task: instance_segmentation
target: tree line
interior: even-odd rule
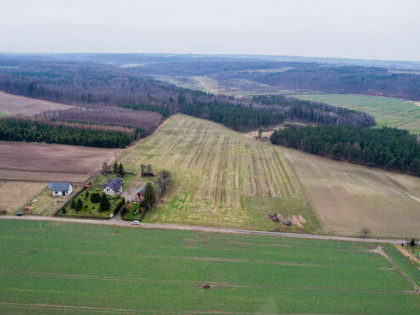
[[[216,101],[215,102],[205,103],[182,104],[180,111],[185,114],[191,115],[197,117],[206,118],[216,122],[221,123],[230,128],[237,131],[242,130],[251,129],[263,126],[278,124],[284,121],[285,117],[281,112],[260,108],[246,107],[238,105],[231,105],[227,103],[220,103]]]
[[[67,123],[63,124],[58,122],[54,123],[50,123],[42,121],[14,118],[12,119],[0,119],[0,140],[13,141],[40,142],[84,146],[108,148],[124,148],[134,140],[134,136],[124,132],[108,130],[102,128],[98,129],[92,129],[90,125],[86,125],[87,129],[79,126],[72,127],[72,124]]]
[[[171,113],[171,112],[168,106],[163,105],[161,106],[145,104],[122,104],[118,106],[120,107],[127,108],[139,111],[146,111],[155,112],[160,114],[164,117],[169,117]],[[170,98],[171,101],[174,98]]]
[[[314,154],[320,155],[334,159],[346,161],[358,164],[377,167],[390,170],[395,170],[413,175],[420,176],[420,144],[418,143],[415,135],[410,135],[408,131],[385,127],[380,129],[371,129],[354,126],[345,125],[341,126],[325,126],[297,128],[293,127],[282,130],[275,130],[269,140],[274,144],[281,145],[294,148]]]
[[[374,117],[365,113],[330,105],[325,103],[302,100],[295,98],[287,97],[280,95],[259,95],[251,98],[252,101],[267,105],[271,105],[279,107],[282,112],[287,118],[296,119],[319,124],[337,125],[348,124],[367,127],[376,125]]]

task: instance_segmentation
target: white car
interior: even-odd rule
[[[141,223],[137,220],[135,220],[130,223],[133,225],[138,225]]]

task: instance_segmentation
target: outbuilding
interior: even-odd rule
[[[54,197],[55,196],[67,196],[71,194],[73,190],[72,187],[71,183],[59,182],[55,183],[48,184],[51,189]]]

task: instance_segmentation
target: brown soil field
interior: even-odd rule
[[[60,181],[69,181],[73,183],[82,183],[101,169],[103,162],[109,162],[119,155],[122,150],[118,149],[113,149],[91,148],[86,147],[51,144],[0,141],[0,173],[0,179],[6,180],[29,181],[47,182]]]
[[[35,115],[48,110],[63,110],[72,108],[73,106],[42,100],[20,96],[10,94],[6,93],[0,91],[0,112],[7,114],[12,114]]]
[[[359,236],[362,227],[367,227],[371,232],[370,236],[408,238],[420,238],[420,178],[332,160],[287,148],[283,148],[284,155],[292,168],[296,172],[310,202],[312,207],[316,212],[322,223],[325,232],[333,234]]]
[[[10,182],[0,181],[0,211],[5,210],[10,213],[14,212],[20,209],[27,203],[38,195],[47,185],[47,183],[16,182],[18,181]]]

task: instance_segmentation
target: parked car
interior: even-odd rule
[[[137,220],[135,220],[130,223],[133,225],[138,225],[141,223]]]
[[[17,216],[21,216],[25,215],[21,212],[14,214]]]

